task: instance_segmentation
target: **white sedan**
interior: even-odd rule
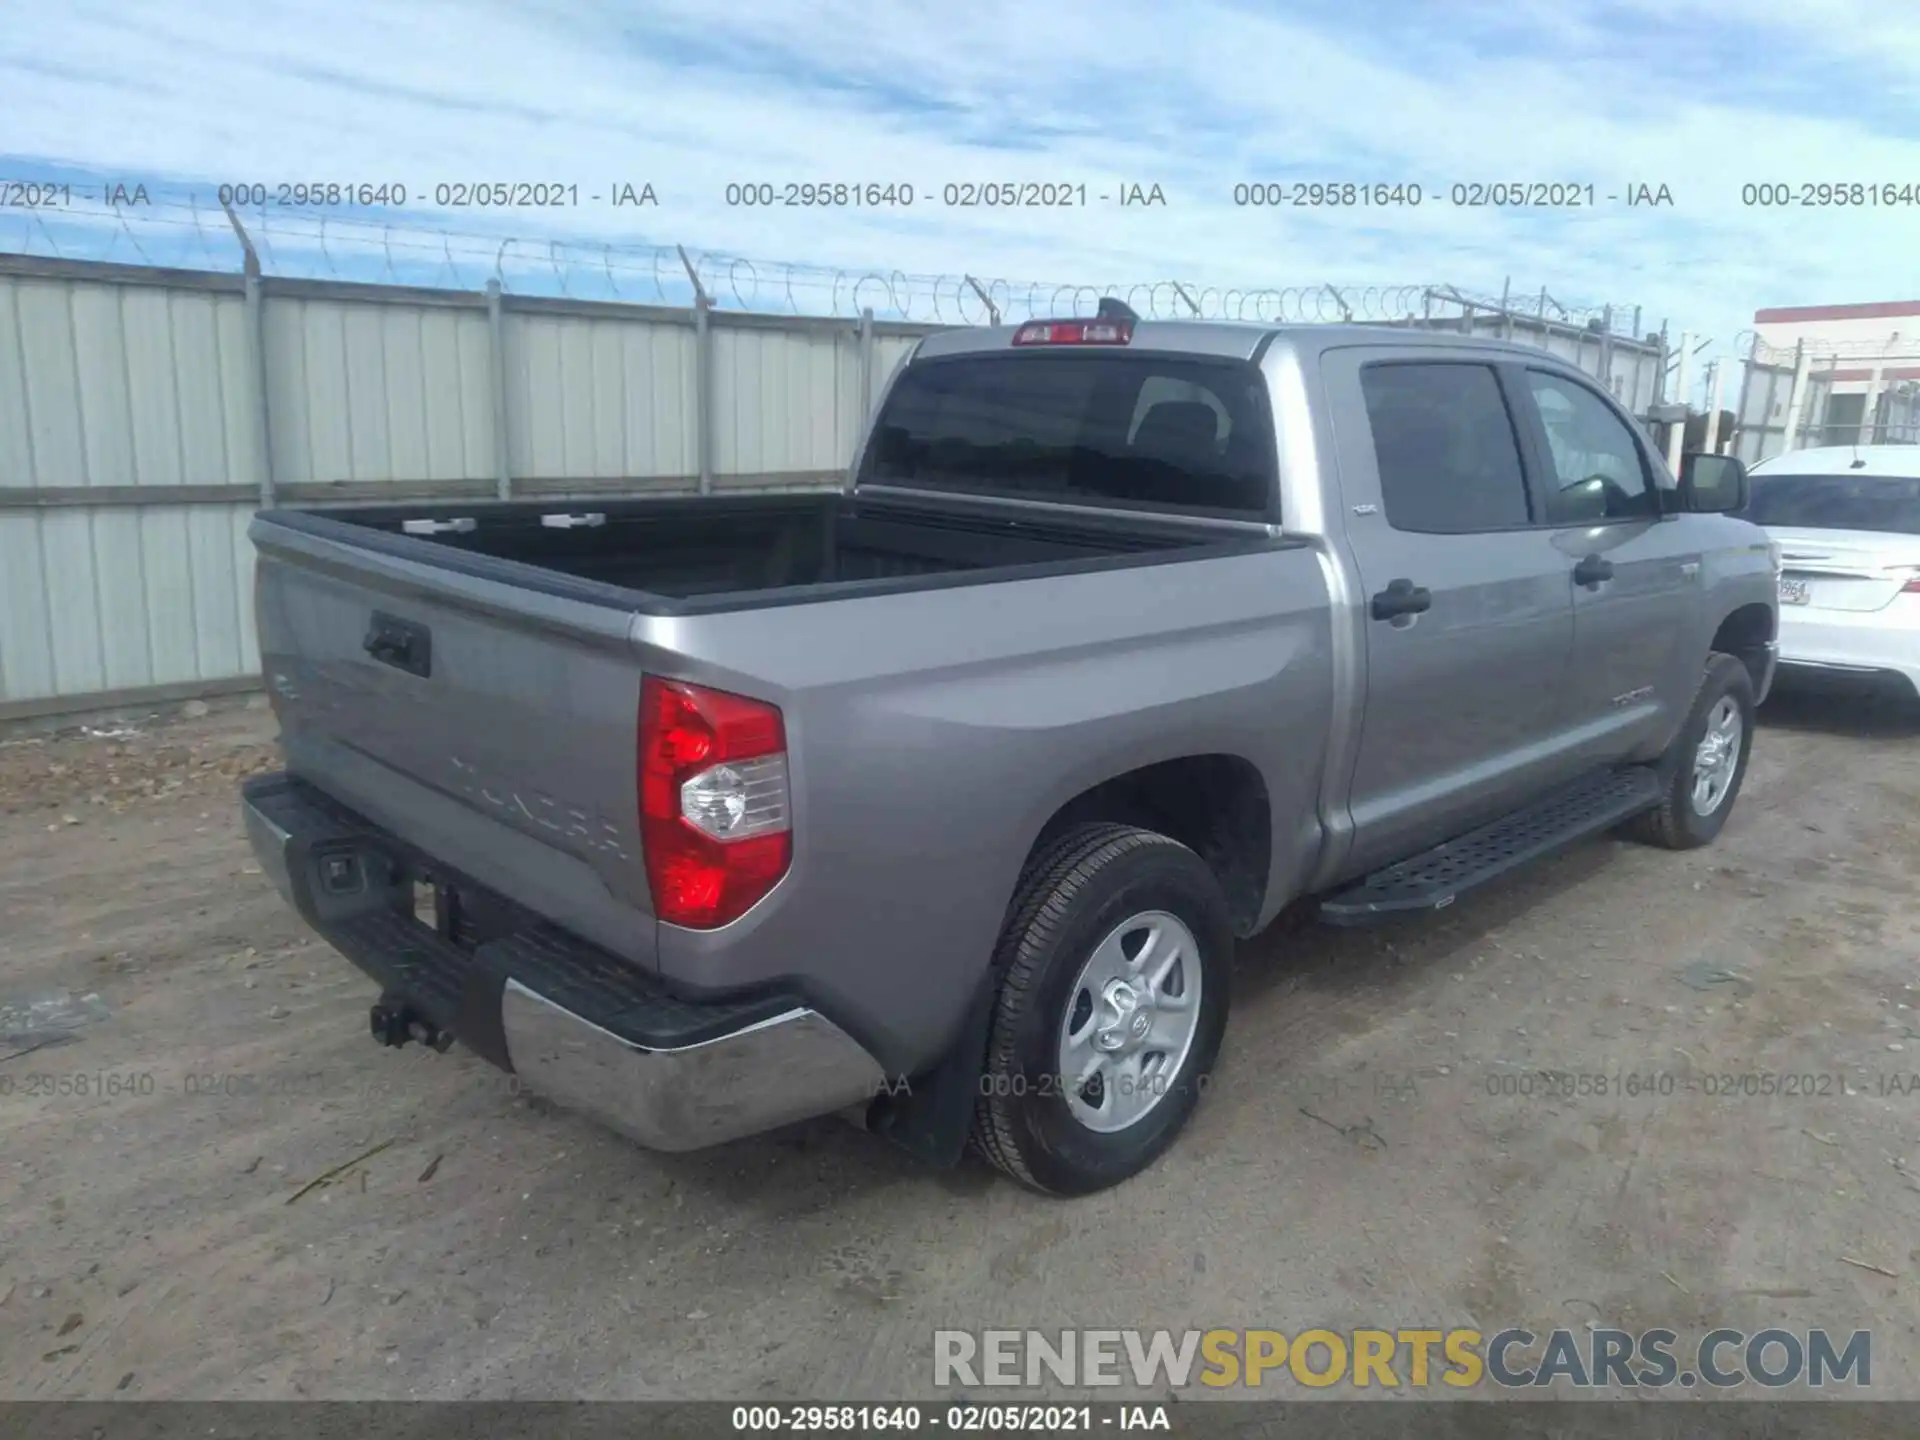
[[[1910,698],[1920,698],[1920,445],[1829,446],[1788,452],[1756,464],[1751,471],[1751,496],[1743,516],[1765,527],[1781,551],[1779,647],[1780,678],[1882,683]]]

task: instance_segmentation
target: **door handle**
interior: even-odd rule
[[[405,668],[412,663],[412,642],[410,637],[376,630],[368,636],[363,645],[367,652],[373,658]]]
[[[1416,585],[1409,579],[1402,578],[1391,581],[1385,589],[1371,597],[1371,616],[1377,620],[1387,620],[1424,613],[1432,607],[1432,596],[1430,590]]]
[[[1596,588],[1602,583],[1614,577],[1615,569],[1611,562],[1594,553],[1583,558],[1573,570],[1573,580],[1579,585],[1590,588]]]
[[[431,633],[425,626],[375,611],[363,640],[363,650],[375,660],[423,678],[431,675]]]

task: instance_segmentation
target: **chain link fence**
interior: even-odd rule
[[[1508,284],[1497,297],[1454,285],[1231,287],[1197,279],[1058,283],[770,262],[667,244],[617,244],[252,207],[234,210],[191,196],[115,206],[0,208],[0,351],[21,361],[0,369],[0,573],[19,576],[0,626],[0,723],[251,683],[259,662],[250,623],[248,520],[259,506],[468,501],[821,489],[841,486],[877,393],[922,337],[940,327],[1093,312],[1102,296],[1118,296],[1143,315],[1292,323],[1355,321],[1427,327],[1532,345],[1577,364],[1643,417],[1662,393],[1670,350],[1630,306],[1590,309]]]
[[[0,178],[60,201],[0,211],[0,250],[57,259],[101,261],[155,267],[241,271],[251,248],[263,275],[473,291],[495,282],[508,294],[676,306],[690,305],[701,293],[715,307],[760,313],[856,318],[869,309],[877,319],[940,325],[1012,323],[1038,317],[1092,314],[1102,296],[1118,297],[1143,316],[1290,323],[1356,322],[1446,325],[1511,314],[1547,328],[1643,339],[1641,311],[1633,304],[1576,302],[1506,283],[1499,293],[1442,283],[1233,285],[1205,275],[1031,280],[980,272],[927,273],[773,260],[668,243],[589,241],[557,233],[547,214],[472,212],[467,228],[449,228],[444,212],[384,216],[263,205],[224,207],[218,195],[188,191],[121,203],[83,201],[77,190]]]
[[[1750,329],[1736,337],[1736,350],[1745,357],[1730,450],[1749,464],[1790,450],[1822,446],[1882,444],[1920,444],[1920,337],[1912,341],[1802,339],[1789,346],[1770,342]]]

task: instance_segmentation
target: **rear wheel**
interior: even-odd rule
[[[1667,784],[1661,805],[1628,821],[1627,832],[1636,838],[1671,849],[1695,848],[1710,843],[1724,826],[1744,780],[1753,735],[1755,710],[1751,676],[1736,656],[1711,654],[1695,700],[1660,768]]]
[[[1004,1173],[1045,1194],[1082,1195],[1113,1186],[1146,1168],[1170,1145],[1197,1105],[1221,1043],[1227,1012],[1233,936],[1227,908],[1212,872],[1190,849],[1158,833],[1111,823],[1068,829],[1028,863],[994,959],[1001,977],[973,1126],[973,1146]]]

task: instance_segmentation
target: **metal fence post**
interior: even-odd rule
[[[1599,347],[1600,377],[1611,395],[1619,395],[1613,371],[1613,312],[1610,304],[1603,308]]]
[[[250,352],[247,367],[257,390],[253,409],[253,427],[260,460],[259,501],[261,509],[272,509],[276,502],[276,482],[272,438],[270,387],[266,359],[263,274],[257,253],[247,233],[230,204],[223,204],[223,208],[243,251],[245,342]]]
[[[696,440],[698,464],[698,491],[703,495],[711,493],[714,476],[714,427],[713,422],[714,352],[711,316],[712,302],[684,248],[676,247],[695,294],[694,314],[696,341],[695,382],[696,416]]]
[[[1718,453],[1718,434],[1723,393],[1724,367],[1721,359],[1717,358],[1710,362],[1708,407],[1703,449],[1708,453]]]
[[[713,337],[710,316],[711,302],[704,292],[696,296],[695,317],[697,358],[695,379],[699,476],[699,494],[711,494],[713,483]]]
[[[486,289],[490,345],[491,379],[491,398],[493,409],[493,434],[496,451],[496,495],[499,500],[506,501],[512,497],[512,471],[509,448],[509,400],[505,351],[504,309],[501,283],[497,277],[488,281]]]
[[[1838,355],[1829,355],[1824,362],[1825,381],[1823,386],[1815,378],[1813,370],[1809,369],[1808,398],[1802,430],[1802,449],[1814,444],[1837,443],[1829,433],[1830,427],[1831,404],[1834,394],[1838,364]]]
[[[859,435],[863,433],[875,402],[874,391],[876,355],[875,347],[874,310],[870,307],[864,307],[861,312],[858,328],[858,368],[860,384],[860,407],[857,415],[854,440],[857,446]],[[851,457],[844,488],[851,488],[853,484]]]
[[[1779,381],[1781,371],[1779,366],[1769,363],[1766,369],[1766,388],[1761,408],[1762,421],[1759,430],[1759,439],[1754,449],[1753,462],[1768,458],[1768,442],[1773,430],[1772,420],[1774,415]]]
[[[861,385],[861,417],[863,421],[873,403],[875,355],[875,319],[872,307],[862,308],[858,326],[859,366]]]
[[[1793,377],[1783,429],[1783,453],[1796,448],[1796,440],[1806,396],[1810,356],[1804,338],[1796,341]]]
[[[1858,444],[1872,444],[1876,442],[1878,425],[1878,406],[1883,380],[1883,363],[1877,359],[1872,366],[1866,394],[1863,402],[1861,419],[1858,435]],[[1832,383],[1830,379],[1829,386],[1829,398],[1832,393]]]
[[[277,489],[273,451],[270,388],[266,358],[265,295],[257,260],[249,255],[254,268],[245,278],[246,331],[252,353],[250,367],[256,382],[255,428],[261,461],[260,485],[260,508],[269,509],[275,506]]]
[[[997,327],[1000,323],[999,310],[988,291],[971,274],[963,277],[968,285],[975,293],[986,308],[989,318],[989,324]]]
[[[1735,408],[1733,426],[1728,437],[1728,453],[1738,456],[1744,440],[1747,427],[1748,406],[1754,369],[1758,356],[1760,341],[1757,331],[1751,338],[1748,354],[1743,364],[1741,381]]]
[[[1674,402],[1685,412],[1689,408],[1687,392],[1687,368],[1691,350],[1692,332],[1682,330],[1676,361]],[[1674,422],[1669,432],[1667,445],[1669,468],[1678,476],[1684,449],[1686,418],[1684,412],[1682,418]]]

